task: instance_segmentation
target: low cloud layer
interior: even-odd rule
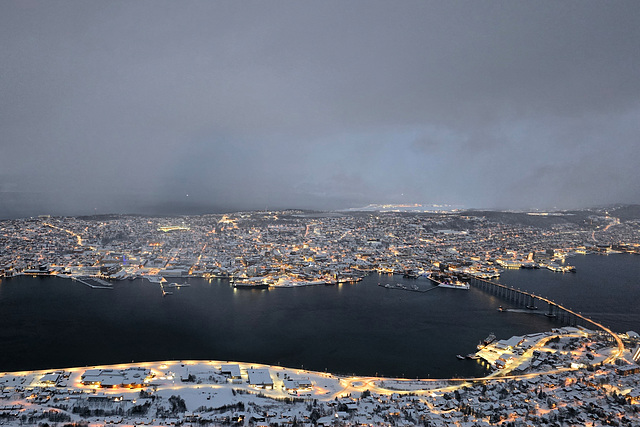
[[[384,202],[447,203],[490,208],[567,208],[619,202],[640,204],[640,51],[639,2],[364,2],[50,2],[10,1],[0,4],[0,50],[2,57],[0,136],[0,192],[7,201],[19,194],[35,195],[41,205],[31,199],[28,210],[73,213],[153,211],[154,207],[170,205],[198,209],[261,209],[267,207],[333,208]]]

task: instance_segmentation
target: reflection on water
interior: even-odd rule
[[[3,318],[0,330],[0,371],[76,366],[148,360],[203,359],[247,361],[347,374],[380,375],[415,378],[481,375],[485,370],[478,361],[456,359],[455,355],[474,352],[476,344],[493,331],[499,339],[514,335],[548,330],[557,325],[545,317],[522,313],[496,311],[505,301],[473,287],[469,290],[439,289],[425,293],[388,289],[377,284],[417,285],[422,289],[432,288],[430,282],[385,275],[372,274],[357,284],[262,290],[235,289],[225,280],[187,279],[192,286],[172,289],[173,294],[163,297],[159,286],[142,280],[116,282],[113,290],[94,290],[65,279],[17,277],[0,283],[0,312]],[[571,260],[579,272],[570,276],[539,270],[506,271],[501,278],[505,283],[555,298],[559,302],[572,301],[566,305],[588,314],[614,328],[633,329],[640,317],[636,306],[628,301],[640,293],[637,287],[627,285],[637,278],[640,257],[639,256],[579,257]],[[604,279],[590,269],[603,270]],[[610,264],[617,269],[606,273]]]

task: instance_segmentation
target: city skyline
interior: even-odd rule
[[[162,425],[186,423],[237,424],[361,425],[419,425],[468,422],[509,425],[513,423],[547,424],[558,421],[574,425],[632,424],[637,417],[640,341],[637,306],[638,207],[567,212],[443,212],[437,213],[264,211],[176,217],[113,215],[97,217],[42,217],[0,221],[0,296],[6,325],[0,387],[5,403],[0,416],[7,425],[35,425],[38,421]]]
[[[105,5],[61,0],[57,2],[6,2],[0,5],[0,50],[5,58],[0,88],[3,98],[0,136],[3,166],[0,171],[0,218],[45,214],[78,215],[97,213],[199,213],[270,208],[345,209],[376,203],[448,204],[491,209],[569,209],[616,203],[640,203],[640,146],[638,142],[640,110],[638,2],[562,2],[407,2],[237,3],[111,2]]]

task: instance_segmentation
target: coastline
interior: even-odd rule
[[[5,280],[0,288],[0,299],[7,327],[3,340],[2,370],[41,369],[59,366],[77,366],[145,360],[207,359],[250,360],[270,365],[299,366],[322,371],[417,378],[428,374],[432,377],[481,376],[485,365],[455,361],[456,354],[465,355],[475,350],[475,344],[491,332],[503,337],[549,329],[559,324],[539,314],[547,311],[545,303],[536,311],[512,311],[508,302],[475,288],[462,293],[437,288],[428,281],[374,273],[357,284],[327,286],[291,287],[288,291],[234,290],[227,279],[190,279],[191,287],[172,289],[173,295],[163,298],[160,286],[142,280],[113,282],[114,291],[94,290],[70,280],[20,276]],[[572,275],[559,275],[547,270],[515,270],[504,274],[511,279],[505,282],[564,303],[616,331],[637,330],[637,319],[630,298],[603,306],[601,294],[627,287],[637,266],[637,258],[624,255],[576,257],[579,273]],[[391,292],[377,284],[401,284],[410,290],[414,284],[430,292]],[[56,311],[54,316],[46,314],[51,304],[57,307],[75,307]],[[33,299],[31,304],[18,310],[21,300],[27,296]],[[460,319],[454,314],[461,310],[470,313],[469,319]],[[301,347],[291,344],[310,337],[314,339]],[[374,361],[361,358],[361,354],[380,354]],[[137,336],[126,333],[133,328],[142,328]],[[81,356],[70,349],[79,347],[85,349]],[[231,311],[240,315],[230,320]],[[588,276],[598,278],[592,285]],[[297,319],[293,322],[282,323],[286,319]],[[503,304],[505,312],[496,311]]]
[[[9,425],[36,424],[38,420],[85,422],[104,424],[133,424],[164,425],[197,422],[217,425],[231,422],[241,425],[283,423],[295,419],[303,425],[329,425],[339,420],[344,425],[358,425],[364,422],[385,425],[397,424],[374,409],[383,403],[388,408],[409,409],[422,420],[491,420],[490,414],[482,411],[484,390],[500,390],[506,387],[524,390],[532,387],[544,387],[545,394],[534,392],[530,398],[534,405],[548,405],[552,412],[557,406],[555,400],[569,391],[574,399],[589,399],[601,392],[612,393],[634,380],[634,374],[628,377],[626,371],[640,372],[638,365],[619,366],[604,364],[615,351],[604,345],[600,335],[584,329],[563,328],[526,337],[512,348],[526,349],[503,368],[486,377],[470,378],[415,379],[338,375],[322,372],[245,362],[189,360],[147,362],[0,373],[0,391],[5,403],[0,409],[0,417]],[[537,413],[517,412],[519,397],[503,398],[513,419],[529,419]],[[580,384],[591,384],[596,376],[604,374],[617,379],[618,386],[600,385],[585,387]],[[505,351],[501,346],[512,339],[490,344],[478,353],[484,355]],[[465,414],[457,409],[462,394],[472,412]],[[563,352],[561,345],[580,346]],[[544,422],[544,417],[533,421]],[[628,350],[624,357],[631,357]]]

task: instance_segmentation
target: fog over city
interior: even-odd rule
[[[40,214],[145,213],[200,213],[227,210],[278,208],[338,209],[377,203],[445,203],[474,208],[574,208],[615,203],[640,203],[640,3],[636,1],[485,1],[388,1],[258,2],[166,1],[106,2],[56,1],[5,1],[0,4],[0,218]]]

